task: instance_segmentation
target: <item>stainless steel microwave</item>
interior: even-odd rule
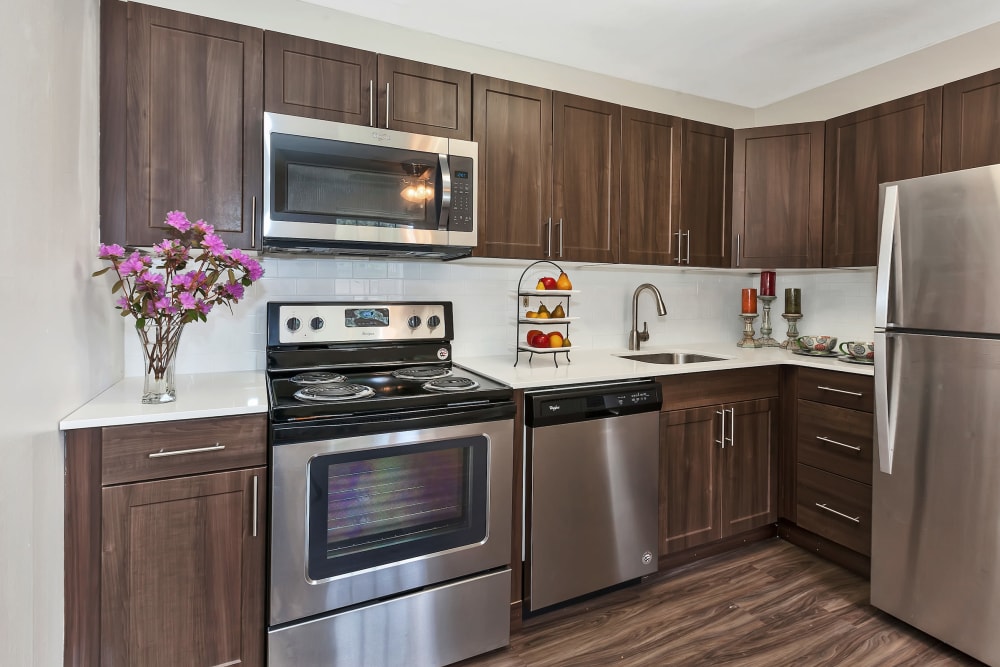
[[[476,214],[478,145],[472,142],[271,113],[264,113],[264,140],[263,251],[282,253],[312,253],[452,259],[468,256],[477,241]]]

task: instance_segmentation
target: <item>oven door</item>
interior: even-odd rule
[[[280,445],[273,447],[270,626],[392,595],[509,564],[510,560],[511,491],[513,458],[513,422],[506,420]]]

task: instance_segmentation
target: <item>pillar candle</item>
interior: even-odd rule
[[[801,290],[798,288],[785,288],[785,308],[784,312],[788,314],[801,314]]]
[[[762,271],[760,279],[760,296],[775,296],[775,279],[776,275],[774,271]]]
[[[753,288],[742,289],[742,313],[757,313],[757,290]]]

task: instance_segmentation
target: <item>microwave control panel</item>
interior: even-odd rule
[[[448,157],[452,180],[451,199],[451,206],[449,220],[449,231],[473,231],[474,202],[473,189],[473,178],[474,162],[472,158],[462,156],[452,155]]]

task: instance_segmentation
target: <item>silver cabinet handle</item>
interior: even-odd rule
[[[545,253],[546,257],[552,257],[552,220],[550,216],[546,223],[547,239],[547,243]]]
[[[858,397],[862,397],[865,395],[860,392],[856,392],[834,388],[826,386],[817,386],[818,390],[828,391],[848,395]]]
[[[252,198],[251,223],[251,248],[256,248],[256,198],[255,194]]]
[[[838,511],[829,507],[823,503],[814,503],[816,507],[826,511],[840,517],[851,521],[856,524],[860,524],[860,517],[853,517]]]
[[[728,440],[730,447],[734,447],[734,434],[735,412],[734,408],[730,408],[728,411],[730,416],[729,425],[729,435]]]
[[[737,234],[737,239],[736,262],[736,266],[740,268],[741,260],[741,234]]]
[[[374,80],[370,80],[369,91],[369,127],[375,127],[374,114],[375,107],[374,94]]]
[[[558,257],[562,258],[564,250],[563,243],[563,220],[564,219],[560,218],[558,223],[559,235]]]
[[[674,262],[677,264],[681,264],[682,262],[681,244],[682,232],[679,230],[674,233],[677,237],[676,252],[676,256]]]
[[[686,243],[685,264],[690,265],[691,261],[691,252],[690,248],[691,240],[691,233],[690,229],[685,232],[686,239]]]
[[[225,449],[225,445],[217,443],[215,445],[198,448],[186,449],[187,450],[162,451],[149,454],[147,458],[159,458],[182,455],[188,454],[212,452],[215,451],[220,451]]]
[[[721,422],[720,439],[716,439],[715,443],[720,445],[721,448],[724,449],[726,440],[725,433],[726,411],[725,409],[720,411],[716,411],[716,414],[721,416]]]
[[[837,441],[824,436],[816,436],[817,440],[851,450],[857,452],[861,452],[861,447],[854,446]]]
[[[258,529],[258,475],[253,475],[252,494],[252,502],[253,506],[252,521],[252,537],[257,537]]]
[[[390,85],[388,81],[386,84],[386,108],[385,129],[389,129],[390,107]]]

